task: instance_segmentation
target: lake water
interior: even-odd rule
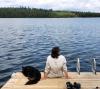
[[[37,68],[41,71],[45,70],[44,69],[47,56],[50,54],[52,47],[57,46],[59,46],[61,50],[61,54],[63,54],[66,58],[68,62],[67,64],[69,72],[70,71],[76,71],[76,59],[79,58],[80,58],[81,66],[81,71],[91,71],[91,62],[92,58],[96,58],[97,64],[97,71],[100,71],[100,18],[44,18],[4,18],[0,18],[0,84],[2,84],[10,78],[10,75],[14,72],[21,71],[21,67],[24,66],[29,65],[33,66]]]

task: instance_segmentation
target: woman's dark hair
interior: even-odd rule
[[[58,48],[60,47],[56,47],[52,48],[51,56],[54,58],[58,58],[60,49]]]

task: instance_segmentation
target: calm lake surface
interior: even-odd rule
[[[96,58],[97,64],[97,71],[100,71],[100,18],[44,18],[18,18],[0,18],[0,84],[2,84],[10,78],[10,75],[14,72],[21,71],[21,67],[24,66],[29,65],[33,66],[37,68],[41,71],[45,70],[44,69],[47,56],[50,54],[52,47],[57,46],[59,46],[61,50],[61,54],[63,54],[66,58],[68,62],[67,64],[69,72],[70,71],[76,71],[76,59],[79,58],[80,58],[81,66],[81,71],[91,71],[91,60],[94,58]]]

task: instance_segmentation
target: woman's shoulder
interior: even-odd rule
[[[65,56],[61,55],[58,57],[61,59],[66,60]]]
[[[59,57],[64,58],[66,57],[62,55],[58,55],[60,56]]]
[[[50,60],[52,58],[50,54],[47,58],[47,60]]]
[[[51,58],[51,55],[50,55],[46,58]]]

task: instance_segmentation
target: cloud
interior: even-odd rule
[[[14,7],[23,6],[37,8],[53,9],[56,10],[70,10],[85,11],[100,12],[100,0],[0,0],[0,7],[12,7],[13,6]]]

